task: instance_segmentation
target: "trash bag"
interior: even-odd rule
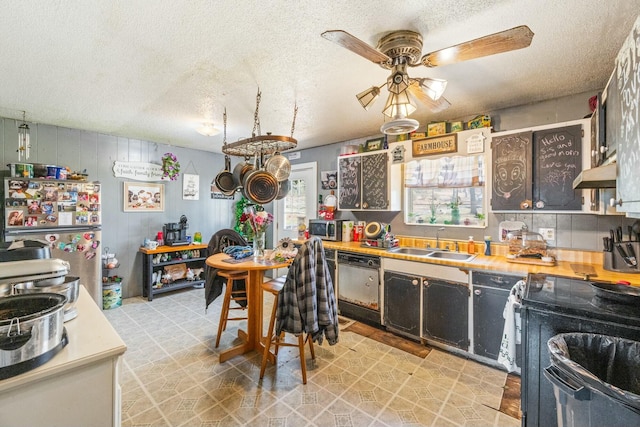
[[[611,336],[586,333],[563,333],[553,337],[547,342],[552,364],[565,375],[591,390],[606,396],[630,410],[640,415],[640,342]]]

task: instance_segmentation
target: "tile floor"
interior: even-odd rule
[[[348,326],[354,322],[343,319],[338,345],[316,345],[316,361],[308,360],[308,385],[302,385],[297,349],[281,348],[277,367],[270,365],[263,380],[259,380],[260,357],[254,352],[220,364],[214,347],[221,302],[220,297],[204,312],[204,289],[190,289],[157,296],[151,303],[140,297],[124,299],[123,306],[103,312],[128,346],[121,367],[122,405],[122,426],[312,426],[316,427],[341,426],[390,426],[520,426],[520,421],[499,411],[507,374],[475,362],[433,348],[421,357],[385,344],[355,332]],[[229,322],[229,327],[221,338],[220,350],[231,346],[243,322]],[[270,313],[271,296],[265,296],[265,313]]]

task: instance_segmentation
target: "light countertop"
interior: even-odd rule
[[[64,324],[69,341],[67,345],[50,360],[42,365],[36,368],[11,378],[0,380],[0,392],[6,392],[11,389],[42,380],[46,378],[62,374],[68,371],[106,359],[122,355],[126,350],[126,345],[88,293],[85,287],[81,285],[79,291],[79,295],[76,305],[78,316]]]

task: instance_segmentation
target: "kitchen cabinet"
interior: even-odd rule
[[[383,325],[390,331],[416,339],[420,339],[420,324],[421,314],[420,297],[421,288],[424,278],[418,275],[409,275],[392,271],[384,271],[384,306]]]
[[[467,284],[433,277],[426,277],[422,285],[423,289],[423,338],[431,339],[468,351],[469,347],[468,322],[469,298],[469,288]]]
[[[523,210],[537,212],[560,211],[592,213],[592,192],[588,190],[573,190],[573,181],[583,169],[589,168],[591,163],[591,125],[590,118],[511,131],[492,133],[492,186],[491,205],[493,211]]]
[[[203,244],[194,244],[182,246],[161,246],[152,250],[141,247],[139,250],[143,255],[143,277],[142,281],[143,289],[143,297],[147,297],[148,301],[152,301],[154,295],[175,290],[204,284],[204,263],[207,257],[207,245]],[[171,266],[177,266],[180,264],[185,264],[185,268],[191,269],[194,274],[193,278],[184,277],[164,284],[158,277],[165,275]]]
[[[64,324],[70,342],[49,361],[22,374],[0,381],[0,423],[3,427],[74,426],[116,427],[121,425],[121,413],[122,399],[119,381],[120,359],[127,349],[124,341],[120,338],[84,286],[81,284],[76,307],[79,313],[76,318]]]
[[[394,187],[401,185],[400,168],[391,168],[387,151],[377,151],[379,152],[363,153],[338,157],[338,210],[361,210],[400,211],[400,191]]]
[[[473,354],[484,357],[497,361],[501,344],[504,325],[503,311],[512,287],[520,280],[526,277],[495,273],[472,271],[473,303]],[[516,346],[517,365],[521,367],[520,356],[520,346]]]

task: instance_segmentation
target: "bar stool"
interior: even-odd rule
[[[247,296],[245,291],[233,291],[233,282],[236,280],[244,280],[246,285],[248,278],[248,271],[232,270],[219,270],[216,274],[227,279],[225,294],[223,298],[223,301],[215,347],[218,348],[220,340],[221,334],[226,328],[228,320],[245,320],[249,317],[229,317],[229,310],[245,310],[248,308],[239,304],[240,301],[247,301]],[[237,307],[229,307],[232,300],[240,305]]]
[[[284,342],[284,338],[285,332],[282,332],[280,336],[273,336],[274,332],[278,302],[278,298],[286,280],[286,276],[282,276],[262,284],[263,291],[270,293],[274,296],[274,300],[267,335],[265,338],[265,347],[263,355],[260,373],[260,380],[264,377],[267,362],[272,341],[274,342],[274,352],[277,358],[278,351],[280,346],[293,347],[298,347],[300,359],[303,384],[307,384],[306,368],[306,364],[304,352],[304,346],[306,341],[308,341],[312,359],[316,359],[312,340],[310,335],[299,334],[297,343],[288,343]]]

